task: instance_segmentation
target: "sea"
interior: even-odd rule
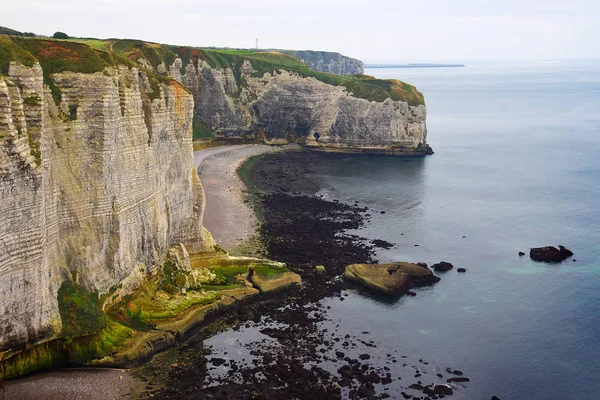
[[[426,96],[428,139],[436,154],[425,158],[361,157],[356,156],[325,158],[312,166],[313,176],[320,181],[324,198],[370,207],[371,222],[354,233],[370,239],[382,239],[396,244],[392,249],[378,249],[378,261],[451,262],[456,269],[442,274],[442,280],[434,286],[416,289],[417,296],[389,302],[349,289],[345,302],[335,298],[322,300],[341,331],[357,334],[368,329],[370,339],[378,346],[370,352],[398,352],[413,360],[428,360],[420,369],[431,374],[446,366],[459,369],[471,379],[455,391],[454,399],[489,399],[494,395],[504,399],[600,399],[600,61],[496,62],[471,62],[463,68],[367,69],[364,73],[383,79],[399,79],[415,85]],[[537,263],[528,258],[530,247],[565,245],[576,255],[560,264]],[[209,340],[218,349],[220,341],[232,339],[227,333]],[[456,273],[458,267],[467,268],[467,273]]]

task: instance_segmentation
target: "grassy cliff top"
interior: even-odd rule
[[[404,101],[412,105],[418,105],[425,104],[423,95],[412,85],[396,80],[383,80],[365,75],[356,75],[345,77],[334,74],[314,71],[294,56],[276,51],[271,52],[246,50],[193,48],[189,47],[165,46],[181,58],[184,67],[191,62],[196,63],[201,59],[214,68],[231,68],[238,79],[240,67],[245,60],[250,61],[254,70],[258,71],[253,75],[260,76],[280,69],[291,72],[295,72],[304,77],[313,77],[322,82],[336,86],[343,86],[356,97],[378,102],[382,102],[388,98],[398,101]]]
[[[9,62],[14,61],[31,66],[36,60],[40,62],[46,78],[53,73],[68,71],[87,73],[98,72],[109,66],[120,65],[133,65],[150,66],[155,69],[162,64],[169,68],[178,57],[182,60],[183,70],[190,63],[196,65],[202,60],[213,68],[232,68],[236,79],[240,80],[240,68],[245,60],[249,61],[255,71],[255,76],[259,76],[279,70],[295,72],[304,77],[311,77],[328,84],[345,87],[353,96],[371,101],[382,102],[389,98],[398,101],[404,101],[413,106],[424,104],[423,95],[412,85],[396,80],[382,80],[366,75],[356,75],[345,77],[333,74],[314,71],[294,56],[277,51],[263,51],[228,49],[198,48],[167,45],[128,39],[56,39],[0,36],[0,74],[7,74]]]

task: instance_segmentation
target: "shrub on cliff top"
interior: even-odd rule
[[[54,33],[52,37],[58,39],[68,39],[69,37],[66,33],[58,31]]]

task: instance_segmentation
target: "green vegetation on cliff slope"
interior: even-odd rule
[[[355,75],[347,77],[333,74],[314,71],[296,57],[279,52],[258,52],[251,50],[210,49],[198,49],[187,47],[166,46],[182,59],[184,69],[190,63],[197,63],[199,59],[205,61],[211,68],[231,68],[237,80],[240,81],[240,68],[245,60],[249,61],[255,71],[254,76],[262,76],[266,73],[271,73],[278,70],[284,70],[290,72],[295,72],[304,77],[312,77],[322,82],[336,86],[343,86],[356,97],[379,102],[384,101],[388,98],[398,101],[405,101],[411,105],[417,105],[424,104],[424,97],[414,86],[397,80],[382,80],[366,75]]]
[[[29,67],[33,66],[36,60],[31,54],[19,46],[8,36],[0,36],[0,74],[7,74],[8,72],[10,62],[14,61]]]
[[[130,66],[137,62],[142,68],[153,67],[155,73],[160,65],[169,68],[178,57],[182,60],[182,73],[191,62],[194,66],[203,61],[211,67],[220,69],[231,68],[238,83],[242,83],[240,68],[247,59],[251,64],[257,77],[280,70],[297,73],[303,77],[311,77],[328,84],[345,87],[353,96],[371,101],[382,102],[389,98],[398,101],[404,101],[412,105],[424,104],[423,95],[412,85],[396,80],[382,80],[364,75],[344,76],[314,71],[296,57],[276,51],[271,52],[248,50],[195,48],[160,44],[128,39],[112,39],[104,40],[91,38],[49,39],[1,36],[0,41],[0,73],[6,73],[11,60],[30,65],[37,59],[43,68],[45,81],[50,87],[56,100],[61,99],[59,94],[49,78],[50,74],[65,71],[89,73],[98,72],[109,66],[120,64]]]

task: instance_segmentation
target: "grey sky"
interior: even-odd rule
[[[370,62],[397,61],[409,62],[484,59],[533,59],[600,58],[600,3],[596,0],[506,0],[499,2],[476,0],[376,0],[366,1],[346,0],[227,0],[215,1],[181,0],[3,0],[0,16],[0,25],[47,35],[59,30],[75,36],[135,38],[164,43],[201,46],[252,47],[257,37],[262,48],[309,49],[335,51]]]

